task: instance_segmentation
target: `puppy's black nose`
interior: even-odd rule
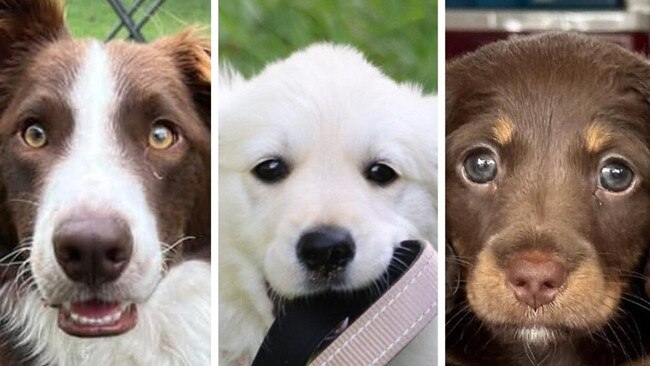
[[[531,255],[527,254],[519,255],[511,260],[506,271],[506,277],[511,289],[518,300],[535,310],[544,305],[551,303],[555,298],[559,290],[566,283],[567,271],[565,265],[545,255],[536,253]]]
[[[298,257],[309,270],[328,272],[345,267],[353,258],[355,253],[355,245],[350,233],[345,229],[334,227],[322,227],[310,231],[303,234],[298,242],[297,249]]]
[[[129,226],[125,221],[113,216],[96,216],[88,215],[81,217],[76,217],[63,221],[55,230],[53,241],[55,256],[62,269],[71,280],[85,283],[91,286],[96,286],[117,279],[129,262],[132,254],[133,240]]]

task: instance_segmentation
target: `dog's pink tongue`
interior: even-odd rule
[[[71,303],[71,311],[79,315],[89,318],[100,318],[109,315],[113,314],[119,308],[120,304],[116,302],[112,303],[102,301],[94,299],[82,302],[75,302]]]

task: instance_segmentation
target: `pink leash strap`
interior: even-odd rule
[[[408,271],[378,300],[311,362],[309,366],[340,366],[363,365],[370,366],[385,365],[397,355],[436,315],[437,295],[437,254],[430,244],[426,243],[424,251]]]

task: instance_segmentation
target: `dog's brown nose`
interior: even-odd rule
[[[301,261],[309,270],[325,272],[330,272],[344,267],[353,259],[355,252],[355,244],[349,232],[341,228],[335,227],[321,227],[304,233],[298,241],[297,250],[298,257]]]
[[[564,284],[566,280],[566,267],[561,263],[553,259],[546,255],[538,253],[530,254],[530,253],[517,256],[510,261],[506,275],[508,283],[514,294],[519,301],[526,304],[535,310],[544,305],[548,304],[554,300],[558,291]]]
[[[77,282],[83,282],[93,287],[117,279],[129,262],[131,257],[133,244],[130,228],[125,221],[113,216],[89,216],[71,218],[61,223],[55,230],[53,238],[54,251],[57,261],[70,279]]]

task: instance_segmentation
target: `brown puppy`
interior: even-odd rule
[[[647,248],[650,201],[650,150],[647,143],[650,136],[650,65],[642,58],[619,47],[576,34],[545,34],[492,44],[450,63],[447,68],[447,166],[447,234],[456,256],[453,262],[459,265],[461,288],[454,300],[456,306],[447,317],[448,352],[458,365],[611,365],[634,359],[642,355],[643,327],[648,328],[643,310],[643,283],[638,280]]]

